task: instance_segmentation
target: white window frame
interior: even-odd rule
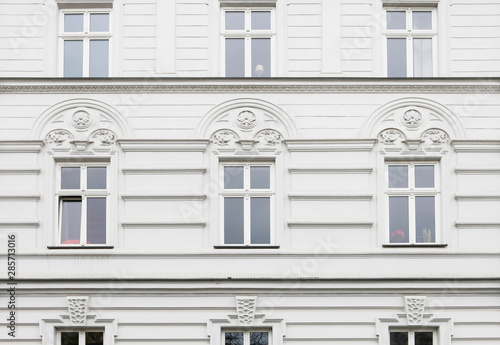
[[[77,345],[84,345],[86,344],[85,339],[85,333],[90,332],[102,332],[103,334],[103,345],[108,345],[107,341],[106,340],[105,331],[104,329],[84,328],[86,329],[78,328],[61,328],[57,330],[56,343],[57,345],[61,345],[61,333],[68,332],[78,332],[79,334],[79,344]]]
[[[435,244],[439,244],[441,219],[440,214],[440,207],[441,203],[440,198],[440,178],[439,163],[433,161],[429,162],[425,161],[409,161],[405,162],[397,161],[387,161],[385,165],[385,172],[384,176],[385,186],[385,193],[386,225],[386,243],[390,245],[411,245],[422,246]],[[404,243],[390,243],[390,220],[389,196],[408,196],[409,200],[409,241]],[[416,242],[416,223],[415,196],[435,196],[435,237],[434,242]],[[434,188],[415,188],[415,176],[414,169],[416,165],[420,166],[425,165],[434,167]],[[389,188],[389,166],[408,166],[408,188]]]
[[[89,77],[90,69],[90,40],[108,40],[108,77],[111,76],[112,67],[111,62],[113,61],[112,54],[112,36],[113,18],[111,9],[96,8],[94,9],[68,9],[60,10],[59,19],[59,55],[61,63],[59,65],[59,75],[64,77],[64,41],[69,40],[83,40],[83,68],[82,77]],[[83,14],[84,18],[83,25],[84,25],[83,32],[64,32],[64,18],[65,14]],[[108,32],[90,32],[90,14],[109,14]]]
[[[384,66],[384,75],[388,77],[388,63],[387,40],[390,38],[406,38],[406,57],[407,73],[406,77],[414,77],[413,52],[413,38],[428,38],[432,39],[432,77],[439,75],[438,68],[438,30],[437,9],[434,7],[406,7],[400,6],[402,7],[384,7],[383,16],[383,34],[384,38],[383,42]],[[423,12],[421,11],[431,12],[432,18],[432,30],[412,30],[412,13],[415,12]],[[387,29],[387,13],[392,11],[406,11],[406,29],[396,30],[392,29],[392,30]]]
[[[266,247],[273,246],[275,242],[275,197],[276,193],[275,174],[275,162],[263,161],[265,162],[224,162],[220,163],[220,169],[219,184],[221,188],[219,192],[220,197],[219,208],[220,212],[219,216],[220,222],[220,242],[222,246],[227,246],[232,247],[236,246],[255,247]],[[224,241],[224,199],[228,197],[244,197],[244,243],[240,244],[226,244]],[[270,197],[270,244],[251,244],[250,204],[250,197]],[[270,189],[250,189],[250,167],[255,166],[270,166]],[[232,166],[244,166],[244,189],[224,189],[224,168]]]
[[[252,77],[251,52],[251,38],[270,38],[270,63],[271,69],[270,76],[273,77],[276,75],[276,22],[276,12],[274,7],[225,7],[221,9],[221,27],[220,31],[221,35],[221,66],[220,66],[222,74],[225,78],[226,65],[225,38],[245,38],[245,59],[244,63],[245,69],[245,73],[244,77]],[[269,11],[271,18],[271,30],[251,30],[251,11]],[[245,30],[226,30],[225,21],[225,12],[230,12],[233,11],[245,11]]]
[[[404,328],[400,329],[396,328],[389,328],[389,343],[386,344],[390,345],[390,334],[396,332],[404,333],[408,333],[408,345],[415,345],[415,333],[426,332],[432,332],[433,334],[433,345],[438,345],[438,339],[437,332],[435,328]]]
[[[225,335],[226,333],[237,332],[242,332],[244,337],[243,341],[243,345],[250,345],[250,333],[255,332],[267,332],[268,334],[268,345],[272,345],[272,339],[273,341],[272,333],[270,329],[254,328],[233,328],[235,329],[227,328],[223,328],[221,337],[222,341],[222,345],[226,344],[225,343]]]
[[[110,192],[110,175],[109,162],[69,163],[59,163],[57,167],[56,204],[58,225],[57,237],[56,242],[58,246],[64,247],[69,246],[92,247],[100,247],[109,245],[110,241]],[[104,198],[106,199],[106,243],[102,244],[87,244],[87,197]],[[82,204],[81,213],[80,238],[80,244],[62,244],[62,204],[63,200],[73,199],[81,199]],[[87,189],[87,167],[106,167],[106,189]],[[81,169],[80,178],[80,189],[61,189],[62,169],[67,167],[78,167]]]

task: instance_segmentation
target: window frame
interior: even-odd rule
[[[222,76],[229,78],[239,78],[241,77],[226,77],[226,38],[243,38],[245,50],[244,54],[245,58],[244,65],[246,74],[240,78],[257,78],[259,77],[252,77],[252,71],[251,56],[252,52],[251,47],[251,42],[253,38],[270,38],[270,77],[274,77],[276,73],[276,11],[275,7],[239,7],[230,6],[221,8],[220,27],[220,42],[221,48],[220,59],[221,63],[220,67]],[[245,11],[245,30],[227,30],[226,27],[225,13],[234,11]],[[270,12],[270,30],[251,30],[251,12],[267,11]]]
[[[266,345],[272,345],[272,341],[273,339],[272,334],[272,330],[258,327],[252,328],[254,327],[247,327],[245,328],[222,328],[221,331],[221,335],[222,345],[225,345],[225,335],[226,333],[237,332],[242,332],[243,334],[243,345],[250,345],[250,333],[255,332],[267,332],[268,334],[268,344]]]
[[[79,333],[79,340],[78,345],[84,345],[86,344],[85,337],[85,333],[90,332],[102,332],[103,334],[103,345],[107,345],[105,329],[101,328],[58,328],[57,330],[56,343],[58,345],[62,345],[61,336],[62,333],[68,332]]]
[[[432,332],[433,336],[433,345],[438,345],[438,341],[437,330],[434,328],[400,328],[402,329],[390,327],[389,330],[389,344],[386,345],[390,345],[390,341],[391,333],[401,333],[405,332],[408,333],[408,345],[415,345],[415,333],[428,333]]]
[[[56,168],[57,174],[55,196],[56,200],[55,202],[57,213],[57,237],[55,242],[58,247],[98,247],[109,246],[110,240],[110,198],[111,194],[110,189],[110,163],[104,162],[70,162],[58,163]],[[97,244],[87,243],[88,232],[87,223],[87,198],[104,198],[106,201],[106,214],[105,233],[106,243],[101,243]],[[64,200],[81,200],[81,207],[80,240],[79,244],[70,243],[66,244],[62,243],[62,205]],[[87,167],[106,167],[106,189],[87,189]],[[70,167],[80,167],[80,189],[64,189],[61,187],[62,179],[62,168],[67,168]]]
[[[112,57],[112,51],[113,37],[112,33],[113,21],[112,9],[104,8],[74,8],[69,9],[61,9],[59,12],[59,28],[58,26],[59,55],[61,63],[59,65],[59,75],[66,78],[90,78],[90,40],[108,40],[108,76],[95,78],[105,78],[111,76],[113,58]],[[79,41],[83,41],[83,52],[82,61],[83,59],[82,73],[82,77],[66,77],[64,74],[64,66],[65,62],[64,57],[64,41]],[[82,32],[64,32],[64,22],[66,14],[83,14],[84,16]],[[108,31],[106,32],[90,32],[90,14],[109,14]]]
[[[426,76],[429,77],[435,77],[439,75],[438,68],[438,28],[437,7],[403,6],[396,7],[392,6],[384,6],[383,11],[383,27],[382,32],[384,37],[383,42],[384,66],[384,76],[391,78],[414,78],[414,59],[413,55],[414,51],[413,46],[413,38],[422,39],[428,38],[432,39],[432,76]],[[388,76],[388,39],[392,38],[406,39],[406,76]],[[431,12],[432,20],[432,28],[429,30],[412,30],[412,12]],[[406,29],[387,29],[387,12],[391,12],[393,11],[406,12]]]
[[[439,162],[431,161],[386,161],[384,171],[385,205],[385,217],[386,221],[385,242],[387,246],[418,246],[439,245],[441,236],[441,194],[440,171]],[[408,205],[409,237],[408,242],[391,242],[390,215],[390,209],[389,198],[393,196],[408,196]],[[434,225],[435,229],[434,234],[434,242],[416,242],[416,236],[417,232],[416,225],[416,214],[415,197],[420,196],[434,196]],[[408,166],[408,188],[389,188],[389,166]],[[415,188],[415,166],[434,166],[434,188]]]
[[[274,247],[276,238],[275,234],[276,228],[275,224],[276,218],[275,214],[276,206],[276,177],[275,162],[267,161],[257,162],[233,161],[229,162],[225,161],[220,163],[219,176],[219,186],[221,186],[219,193],[219,218],[220,230],[219,239],[220,247],[244,247],[253,248],[266,247],[264,248]],[[251,244],[251,237],[250,210],[250,199],[253,197],[270,197],[270,217],[269,221],[270,225],[270,243],[266,244]],[[240,244],[226,244],[224,239],[225,231],[225,219],[224,200],[231,197],[244,197],[244,241]],[[270,167],[270,189],[250,189],[250,168],[254,166],[266,166]],[[231,166],[244,166],[244,189],[224,189],[224,168]]]

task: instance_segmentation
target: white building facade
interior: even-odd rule
[[[500,1],[430,0],[114,0],[0,0],[0,229],[2,293],[0,343],[35,345],[209,344],[242,345],[356,344],[369,345],[499,345],[500,339]]]

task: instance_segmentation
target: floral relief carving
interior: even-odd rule
[[[283,140],[283,139],[280,133],[274,130],[265,130],[261,132],[260,132],[258,136],[266,145],[276,145],[280,144]]]
[[[62,130],[55,130],[49,133],[44,141],[48,144],[54,144],[58,146],[61,146],[64,142],[72,137],[71,133],[69,131],[60,129]]]
[[[443,131],[439,129],[434,129],[430,130],[427,130],[422,136],[422,138],[428,142],[433,145],[438,145],[447,144],[450,140],[447,134]]]
[[[92,136],[92,138],[99,140],[102,146],[110,146],[115,144],[116,140],[116,135],[112,132],[108,130],[97,130]]]
[[[237,296],[236,299],[237,303],[238,321],[240,326],[248,326],[253,325],[255,313],[257,297],[243,296]]]
[[[400,131],[395,129],[389,129],[382,131],[379,135],[378,139],[380,143],[387,145],[394,145],[405,139],[405,138],[404,134]]]
[[[67,297],[68,303],[68,307],[71,324],[74,326],[81,326],[85,325],[87,310],[87,305],[88,297],[84,297],[80,296],[81,297]]]
[[[408,324],[411,325],[418,325],[422,324],[424,314],[425,306],[425,302],[426,296],[405,296],[406,308]]]
[[[88,128],[91,124],[91,117],[89,113],[85,111],[81,110],[79,110],[74,113],[72,117],[72,124],[75,128],[82,129]]]
[[[239,113],[236,118],[236,122],[238,126],[244,129],[249,129],[255,127],[257,121],[257,117],[256,116],[253,112],[246,110]]]
[[[218,130],[212,137],[211,142],[218,145],[223,146],[225,146],[229,144],[229,143],[237,138],[235,133],[233,131],[227,130]]]
[[[411,109],[406,111],[403,115],[403,120],[405,125],[409,127],[416,127],[420,125],[423,119],[422,114],[418,111],[414,109]]]

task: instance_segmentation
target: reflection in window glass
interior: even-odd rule
[[[433,333],[431,332],[415,332],[415,345],[433,345]]]
[[[392,30],[401,30],[406,29],[406,12],[404,11],[387,11],[386,13],[387,25],[387,29]]]
[[[415,187],[418,188],[433,188],[434,186],[434,166],[432,165],[416,165],[414,169],[415,171]]]
[[[64,17],[64,31],[67,32],[83,32],[84,30],[84,15],[80,13],[81,14],[65,14]]]
[[[406,38],[387,38],[387,65],[388,77],[407,77],[407,63],[406,42]]]
[[[250,205],[251,238],[251,244],[270,244],[270,197],[252,197]]]
[[[106,198],[87,198],[87,244],[106,244]]]
[[[245,12],[243,11],[226,11],[225,14],[225,29],[228,30],[244,30],[245,28]]]
[[[271,12],[269,11],[252,11],[251,14],[251,29],[254,30],[270,30],[271,28]]]
[[[435,242],[435,196],[415,196],[415,207],[416,229],[416,243],[431,243]]]
[[[80,167],[62,167],[61,170],[61,189],[80,189],[80,175],[81,171]]]
[[[90,14],[90,31],[93,32],[108,32],[109,30],[109,14],[105,14],[101,13],[103,14]]]
[[[242,166],[226,166],[228,167],[224,167],[224,188],[227,189],[243,189],[244,187],[244,167]]]
[[[243,345],[243,332],[226,332],[225,335],[225,345]]]
[[[61,332],[60,337],[61,335],[61,345],[79,345],[79,333],[77,332]]]
[[[432,38],[413,38],[413,55],[414,77],[433,77],[432,48]]]
[[[224,244],[244,244],[244,198],[240,197],[225,197],[224,200]]]
[[[108,77],[109,73],[109,40],[90,40],[89,65],[89,77]]]
[[[71,199],[63,199],[61,203],[61,244],[80,244],[81,217],[82,207],[82,203],[81,199],[75,198]]]
[[[64,77],[83,77],[83,40],[64,40]]]
[[[389,217],[390,239],[390,243],[409,243],[409,198],[406,196],[390,196],[389,199]]]
[[[268,345],[268,332],[250,332],[250,345]]]
[[[245,42],[244,38],[226,38],[225,43],[225,77],[245,77]]]
[[[413,11],[412,14],[412,20],[413,24],[412,25],[414,30],[431,30],[432,28],[432,12],[430,11]]]
[[[86,332],[85,335],[85,345],[103,345],[103,332]]]
[[[106,167],[88,167],[87,170],[87,188],[90,189],[106,189]]]
[[[271,38],[253,38],[251,41],[251,55],[252,77],[270,77],[271,73],[270,67],[271,59]]]
[[[406,165],[394,165],[388,167],[389,183],[389,188],[408,188],[408,166]]]
[[[250,167],[250,188],[253,189],[269,189],[270,187],[270,167],[268,166],[254,166]]]
[[[408,332],[391,332],[390,335],[390,345],[408,345]]]

